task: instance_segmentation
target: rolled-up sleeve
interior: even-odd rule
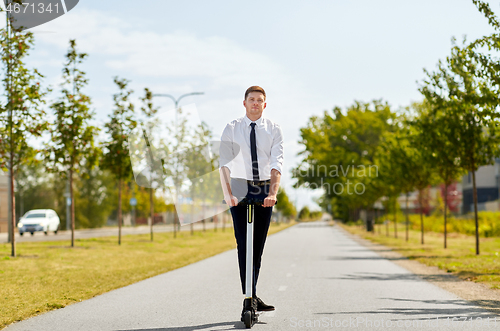
[[[280,126],[276,125],[273,131],[273,143],[271,149],[270,165],[271,169],[275,169],[282,174],[283,161],[284,158],[283,153],[283,134]]]
[[[231,165],[232,161],[235,157],[233,145],[233,132],[232,127],[229,123],[225,128],[221,136],[221,140],[220,144],[219,153],[220,160],[219,161],[219,170],[223,167],[227,167],[231,173]]]

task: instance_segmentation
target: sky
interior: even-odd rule
[[[59,18],[32,29],[36,43],[27,63],[45,75],[44,83],[55,89],[50,98],[56,98],[61,77],[61,69],[70,39],[76,39],[78,50],[90,55],[82,67],[90,81],[85,91],[92,98],[96,123],[103,124],[113,109],[112,94],[116,92],[113,77],[128,78],[136,100],[143,95],[145,86],[155,93],[166,93],[176,96],[192,92],[205,92],[201,96],[184,98],[179,105],[195,103],[201,119],[207,123],[217,139],[228,121],[244,115],[243,101],[245,89],[252,85],[263,86],[267,95],[267,106],[263,115],[281,125],[285,140],[285,160],[282,183],[291,199],[301,208],[305,205],[315,208],[314,198],[322,194],[304,189],[292,190],[291,170],[300,162],[300,128],[305,126],[310,116],[319,116],[337,106],[345,108],[356,100],[366,102],[376,99],[387,101],[396,110],[422,98],[418,91],[419,82],[425,77],[423,69],[433,70],[439,60],[450,54],[452,36],[461,41],[464,35],[470,40],[492,33],[492,29],[470,0],[424,0],[418,1],[384,0],[240,1],[172,1],[168,0],[116,1],[81,0],[75,8]],[[165,110],[173,108],[173,101],[159,97],[155,102]],[[500,12],[500,3],[489,2],[495,12]]]

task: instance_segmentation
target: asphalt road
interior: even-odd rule
[[[16,234],[15,236],[16,242],[64,241],[71,240],[71,231],[59,231],[57,235],[50,231],[47,236],[42,232],[35,232],[33,236],[29,233],[26,233],[21,237],[16,229]],[[75,239],[93,238],[97,237],[112,236],[118,236],[118,227],[107,227],[105,228],[89,229],[75,230]],[[145,226],[127,227],[122,227],[122,235],[141,234],[146,234],[150,233],[150,226]],[[156,224],[153,228],[153,233],[166,232],[173,232],[173,225]],[[5,232],[0,234],[0,243],[8,243],[8,236]],[[199,230],[203,229],[203,225],[201,221],[193,224],[195,230]],[[214,222],[206,222],[204,227],[208,230],[214,228]],[[180,227],[180,231],[190,231],[190,225],[184,225]],[[225,226],[228,227],[232,227],[232,223],[227,222]],[[222,224],[220,222],[216,225],[220,229],[222,228]]]
[[[324,221],[297,225],[269,237],[266,245],[258,288],[258,294],[265,302],[277,306],[276,312],[261,314],[259,323],[253,327],[257,330],[326,330],[331,329],[378,330],[480,330],[500,328],[500,317],[486,311],[418,277],[352,240],[341,228],[328,226]],[[93,330],[142,330],[147,331],[194,330],[220,330],[245,329],[239,319],[243,297],[240,290],[235,249],[213,257],[70,306],[8,326],[7,331],[34,330],[60,331]]]

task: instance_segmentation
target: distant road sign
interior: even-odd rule
[[[132,198],[129,200],[129,204],[132,206],[136,206],[137,204],[137,200],[136,198]]]

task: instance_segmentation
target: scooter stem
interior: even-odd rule
[[[252,298],[253,272],[253,251],[254,229],[254,204],[250,203],[251,204],[247,204],[247,224],[246,247],[246,274],[245,281],[246,279],[245,288],[245,298]]]

